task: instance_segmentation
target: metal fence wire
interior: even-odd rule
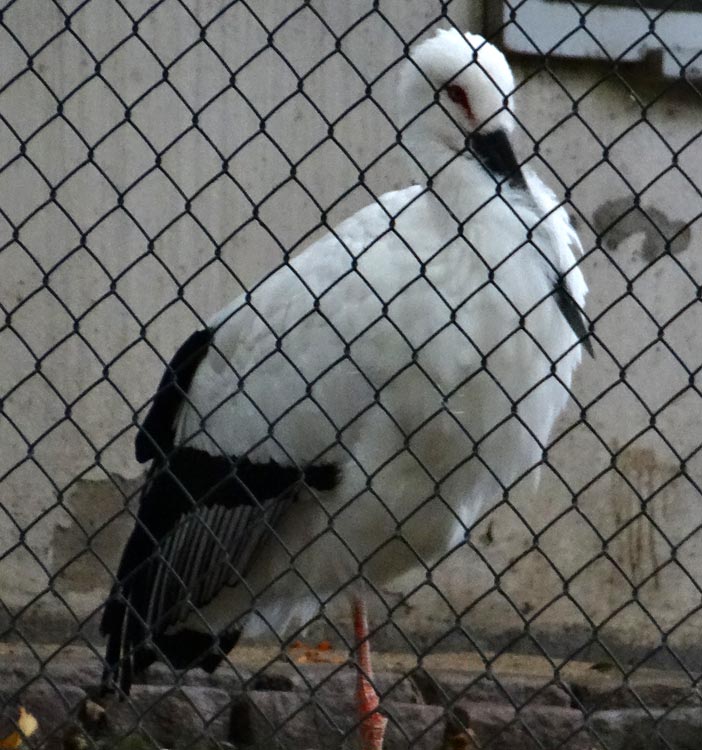
[[[604,2],[360,0],[354,3],[175,0],[10,0],[0,5],[0,395],[0,534],[2,747],[354,747],[364,723],[354,703],[359,656],[348,604],[365,595],[376,662],[370,680],[387,720],[385,748],[692,748],[702,741],[700,700],[702,579],[700,277],[694,239],[702,206],[698,55],[677,38],[701,20],[697,5],[673,0]],[[495,185],[489,200],[459,218],[406,133],[427,110],[451,108],[440,86],[403,122],[402,72],[414,47],[439,29],[469,29],[504,50],[515,76],[512,135],[517,162],[495,164],[495,142],[468,141]],[[496,207],[507,223],[486,226],[498,238],[520,221],[519,235],[494,268],[473,245],[483,275],[461,300],[446,299],[432,267]],[[555,285],[525,312],[502,280],[530,274],[510,260],[548,240],[542,230],[566,210],[584,247],[566,268],[547,266]],[[418,181],[453,224],[413,232],[449,240],[427,250],[404,241],[400,204],[377,208],[380,195]],[[483,376],[491,387],[481,392],[507,414],[475,437],[460,411],[421,448],[418,438],[457,393]],[[542,358],[544,377],[514,397],[514,364],[500,364],[499,351],[521,335]],[[488,350],[469,326],[452,340],[466,310],[488,331],[497,312],[470,303],[488,288],[495,306],[515,310],[515,330],[498,330]],[[514,200],[532,170],[558,195],[531,226]],[[365,271],[374,247],[395,241],[416,269],[392,288],[392,273]],[[410,353],[406,363],[356,355],[373,326],[386,326]],[[342,231],[340,222],[371,203],[385,220],[387,236],[348,251],[343,240],[363,230],[364,218]],[[446,495],[479,485],[464,469],[478,464],[495,499],[462,518]],[[555,358],[536,319],[544,309],[560,310],[575,338]],[[479,354],[477,371],[463,373],[448,393],[435,374],[463,347]],[[529,422],[529,397],[557,382],[541,406],[563,411],[549,435]],[[423,338],[401,322],[432,315],[418,304],[430,297],[446,321]],[[256,337],[271,339],[269,353],[236,372],[230,342],[244,342],[257,357]],[[197,333],[232,299],[233,339]],[[239,620],[223,630],[222,610],[235,620],[248,605],[258,613],[257,624],[223,660],[238,636]],[[520,464],[505,426],[516,421],[538,451]],[[330,233],[342,241],[321,245],[311,276],[296,264],[302,250]],[[349,371],[349,394],[325,391],[325,378],[342,361]],[[347,270],[325,281],[323,256],[345,248]],[[583,314],[571,282],[581,271],[590,288]],[[303,314],[290,313],[293,284],[308,289]],[[326,322],[313,347],[301,332],[314,316]],[[280,563],[255,591],[262,554]],[[584,356],[572,382],[560,373],[575,351]],[[206,349],[217,390],[196,373]],[[317,516],[294,515],[301,495],[318,506]],[[459,529],[459,540],[440,546],[441,522]],[[138,427],[142,457],[154,459],[150,475],[133,458]],[[106,656],[98,625],[103,617],[115,634]],[[375,543],[364,519],[375,518],[385,541]],[[425,378],[417,393],[402,377],[411,370]],[[354,299],[359,278],[381,283]],[[129,536],[133,564],[117,568]],[[346,571],[335,585],[319,585],[337,568]],[[295,414],[312,399],[315,421]],[[207,607],[223,590],[230,598],[217,610]],[[447,458],[426,468],[432,450]]]

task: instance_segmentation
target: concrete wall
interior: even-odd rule
[[[370,3],[313,2],[309,7],[281,0],[257,5],[258,21],[239,3],[206,29],[208,45],[196,43],[200,29],[178,3],[166,3],[139,22],[138,31],[91,76],[95,62],[131,33],[132,21],[113,3],[92,1],[71,19],[72,33],[64,33],[34,54],[65,22],[54,4],[19,0],[3,16],[16,41],[1,29],[0,82],[16,79],[0,93],[0,182],[0,299],[9,319],[0,332],[0,392],[5,395],[0,423],[0,552],[0,584],[6,617],[14,629],[45,640],[74,631],[102,601],[130,522],[123,498],[139,486],[140,468],[132,458],[134,413],[151,397],[166,360],[187,334],[240,290],[281,261],[282,252],[306,244],[324,207],[333,223],[409,178],[392,129],[378,107],[395,112],[396,61],[402,54],[402,41],[418,33],[439,15],[438,3],[401,0],[381,3],[383,14],[369,13]],[[473,530],[471,545],[448,560],[430,586],[400,608],[397,622],[419,642],[431,643],[458,622],[485,648],[504,644],[527,628],[543,644],[564,653],[587,647],[593,627],[618,657],[650,651],[669,632],[668,644],[691,657],[697,648],[702,557],[701,455],[702,401],[691,376],[702,364],[698,285],[701,152],[697,145],[702,103],[693,89],[632,68],[615,73],[600,63],[551,61],[548,74],[533,59],[514,57],[523,126],[517,149],[559,191],[570,185],[573,210],[588,256],[583,265],[591,288],[587,313],[597,320],[597,358],[584,361],[573,390],[586,415],[573,404],[558,426],[566,435],[553,450],[538,493],[525,489]],[[481,3],[452,3],[451,18],[459,27],[481,28]],[[191,15],[205,23],[225,4],[190,0]],[[228,86],[229,74],[216,56],[238,69],[236,83],[202,111],[194,128],[191,115]],[[386,70],[366,100],[360,75],[373,79]],[[343,38],[339,55],[325,23],[338,34],[356,24]],[[315,67],[298,95],[293,70],[303,75]],[[126,5],[137,18],[150,4],[133,1]],[[371,164],[364,188],[357,185],[358,168]],[[268,32],[299,7],[266,46]],[[162,82],[162,63],[169,65],[191,45]],[[303,159],[292,182],[287,161]],[[257,223],[245,193],[261,207]],[[399,644],[398,632],[388,628],[387,639]],[[536,647],[523,634],[518,647]],[[226,175],[218,151],[230,158]],[[330,140],[325,120],[336,123]],[[624,447],[614,466],[609,456]],[[212,243],[224,243],[216,259]]]

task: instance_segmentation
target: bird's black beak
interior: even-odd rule
[[[500,129],[495,131],[486,133],[482,132],[473,132],[467,139],[468,149],[497,180],[509,182],[511,186],[525,188],[526,184],[521,168],[517,160],[507,133]]]

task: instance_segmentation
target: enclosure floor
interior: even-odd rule
[[[108,750],[125,737],[150,737],[149,748],[173,748],[179,742],[213,741],[229,749],[243,746],[270,747],[272,739],[288,750],[346,750],[353,747],[358,718],[352,699],[358,674],[347,651],[331,649],[328,644],[298,644],[284,652],[274,648],[241,643],[213,675],[193,669],[177,676],[162,665],[155,665],[145,672],[142,683],[134,684],[128,700],[120,700],[118,694],[101,695],[102,649],[81,645],[34,645],[0,642],[0,718],[8,719],[8,736],[21,706],[37,718],[38,736],[52,750],[78,750],[92,740],[100,750]],[[595,737],[607,747],[624,748],[632,737],[645,743],[635,746],[653,750],[702,746],[702,714],[695,675],[667,670],[639,668],[626,678],[611,664],[576,661],[561,665],[544,657],[509,654],[484,662],[477,654],[438,652],[419,659],[410,653],[382,652],[374,653],[374,682],[381,697],[380,709],[389,719],[385,750],[446,750],[479,748],[498,735],[505,741],[495,747],[512,749],[536,739],[545,747],[567,746],[571,750],[593,750]]]
[[[626,679],[614,664],[571,660],[564,663],[559,659],[540,656],[506,653],[497,657],[487,654],[488,664],[476,653],[434,651],[420,658],[413,653],[375,651],[372,656],[374,671],[408,674],[420,667],[432,673],[462,673],[473,675],[486,672],[495,678],[513,676],[566,682],[620,685],[624,682],[630,686],[647,685],[687,687],[702,678],[701,674],[690,674],[682,669],[676,670],[640,667],[633,670]],[[26,670],[33,663],[37,677],[42,671],[42,663],[49,666],[78,665],[95,666],[101,664],[102,646],[90,647],[82,645],[32,644],[0,641],[0,673],[9,667],[22,664]],[[336,666],[352,661],[348,651],[336,649],[318,651],[312,644],[285,651],[269,646],[241,644],[230,652],[229,659],[234,667],[252,674],[260,671],[266,672],[277,665],[289,663]],[[312,652],[311,658],[305,656]]]

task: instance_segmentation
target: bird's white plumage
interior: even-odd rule
[[[425,173],[423,184],[387,194],[350,218],[213,319],[214,345],[197,371],[177,422],[176,442],[212,452],[287,463],[334,462],[342,468],[342,481],[331,493],[302,491],[249,573],[247,586],[228,588],[186,623],[188,628],[222,629],[250,610],[253,591],[259,616],[247,619],[249,631],[302,619],[359,571],[381,585],[412,570],[424,571],[460,542],[467,527],[521,475],[537,465],[557,415],[563,409],[582,348],[552,296],[555,274],[565,274],[573,300],[582,307],[587,289],[574,255],[580,244],[563,208],[535,174],[525,173],[527,187],[503,183],[497,196],[495,178],[475,159],[462,155],[466,132],[483,122],[488,130],[511,130],[512,74],[502,54],[478,36],[444,30],[417,47],[406,64],[400,94],[408,109],[406,140]],[[442,93],[434,104],[433,93],[452,81],[466,88],[478,123],[462,122]]]

